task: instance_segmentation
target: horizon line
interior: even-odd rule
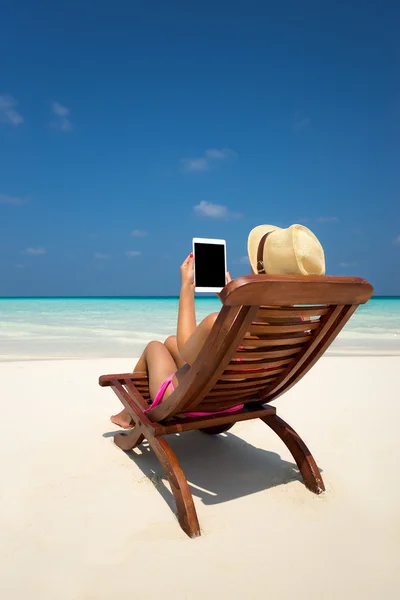
[[[0,296],[0,300],[17,300],[40,299],[48,299],[46,300],[55,299],[179,299],[179,295],[115,295],[111,296],[107,295],[103,296],[88,295],[56,296],[41,296]],[[396,294],[386,295],[372,295],[372,298],[400,298],[400,295]],[[194,296],[197,298],[215,298],[217,295],[210,293],[201,293],[201,296]]]

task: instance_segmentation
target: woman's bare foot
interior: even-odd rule
[[[124,429],[129,429],[133,427],[132,419],[131,418],[129,414],[126,410],[124,410],[119,413],[115,415],[111,416],[110,421],[114,424]]]

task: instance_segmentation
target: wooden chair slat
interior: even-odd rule
[[[279,331],[274,333],[274,332],[263,331],[259,334],[252,334],[248,331],[244,337],[244,340],[249,339],[256,343],[257,341],[261,342],[264,340],[270,341],[279,340],[288,340],[292,341],[304,337],[308,338],[310,334],[303,329],[299,332],[294,332],[282,333]]]
[[[269,383],[272,379],[276,379],[276,375],[283,372],[285,369],[281,369],[272,375],[264,375],[263,377],[259,377],[249,378],[244,380],[238,381],[233,381],[229,382],[225,380],[221,383],[217,383],[212,390],[240,390],[250,388],[255,389],[255,386],[262,385]]]
[[[244,360],[239,362],[235,362],[231,361],[227,367],[224,372],[225,374],[232,373],[247,373],[251,369],[271,369],[271,368],[289,364],[293,361],[293,357],[289,357],[281,359],[273,359],[270,361],[264,359],[268,359],[268,357],[263,357],[263,360],[256,361],[252,360]],[[228,374],[226,378],[229,378]]]
[[[299,323],[304,322],[310,321],[314,323],[315,322],[319,322],[322,318],[318,316],[314,317],[310,316],[304,319],[300,319],[299,317],[288,317],[284,318],[270,317],[266,318],[258,317],[254,324],[257,322],[261,324],[280,325],[282,326],[287,325],[301,324]]]
[[[305,332],[309,330],[314,330],[321,326],[319,321],[308,321],[310,320],[294,324],[272,325],[269,323],[264,323],[256,322],[251,326],[249,334],[253,336],[275,334],[282,334],[298,332]]]
[[[292,363],[284,364],[279,366],[264,368],[260,370],[254,368],[245,370],[225,371],[219,378],[218,382],[225,380],[229,381],[232,380],[238,380],[249,379],[255,377],[268,377],[276,373],[282,372],[289,368]]]
[[[133,383],[131,379],[124,379],[121,383],[133,401],[135,401],[141,405],[143,409],[147,409],[147,403],[145,400],[144,396],[134,383]]]
[[[268,379],[277,374],[282,372],[286,370],[287,366],[269,370],[264,370],[260,372],[253,372],[249,374],[244,375],[239,373],[225,373],[221,375],[219,380],[214,389],[227,384],[234,383],[238,383],[244,381],[251,381],[259,379]]]
[[[217,390],[213,389],[203,400],[202,403],[212,400],[224,399],[227,400],[234,400],[241,397],[246,396],[253,394],[256,390],[255,391],[253,387],[251,391],[245,389],[241,391],[229,390]],[[263,390],[264,384],[260,384],[260,388],[258,388]],[[196,411],[198,410],[198,406],[201,406],[200,402],[196,407]]]
[[[257,317],[261,317],[267,319],[272,318],[277,319],[298,318],[306,316],[321,316],[325,315],[330,311],[330,307],[324,306],[309,307],[305,306],[300,308],[290,307],[261,307],[257,313]]]
[[[303,346],[294,346],[280,349],[273,349],[267,348],[262,352],[257,348],[254,350],[250,348],[243,348],[235,352],[233,358],[238,358],[255,360],[270,359],[284,357],[294,357],[303,350]]]
[[[237,382],[237,385],[229,386],[230,385],[225,385],[221,388],[214,386],[213,390],[204,398],[208,399],[212,397],[225,396],[232,396],[233,393],[237,397],[242,394],[243,389],[243,394],[247,394],[251,391],[261,390],[266,387],[266,382],[262,380],[259,384],[257,379],[257,383],[252,382],[250,385],[246,382]],[[277,379],[276,375],[268,380],[268,384]]]
[[[250,336],[246,337],[242,340],[242,344],[244,347],[259,348],[281,346],[296,345],[310,341],[311,334],[309,334],[302,336],[298,334],[291,334],[296,337],[287,337],[288,334],[281,338],[278,336],[271,336],[271,338],[266,336],[261,339],[260,337]]]
[[[146,372],[132,372],[128,373],[124,373],[108,375],[104,375],[100,376],[99,381],[100,385],[104,385],[104,382],[111,381],[109,380],[114,380],[121,381],[127,378],[129,378],[133,380],[143,379],[147,379],[147,375]]]
[[[342,277],[317,276],[281,275],[252,275],[237,278],[226,285],[219,295],[220,299],[224,306],[251,306],[257,303],[258,307],[266,305],[284,306],[319,305],[356,305],[367,302],[373,291],[372,286],[366,281],[360,278]]]

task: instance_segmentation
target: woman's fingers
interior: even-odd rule
[[[193,254],[191,253],[190,253],[183,262],[181,266],[187,266],[189,263],[193,258]]]

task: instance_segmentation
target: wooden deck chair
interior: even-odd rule
[[[320,494],[325,488],[320,472],[309,450],[298,434],[276,414],[276,408],[269,404],[292,387],[309,371],[333,341],[359,305],[368,301],[374,290],[366,280],[352,277],[251,275],[237,278],[225,286],[220,295],[223,306],[209,335],[196,360],[177,389],[165,400],[145,414],[144,410],[150,405],[147,373],[133,373],[104,375],[99,378],[100,386],[111,386],[133,419],[134,427],[128,433],[115,435],[115,443],[124,450],[130,450],[138,446],[146,439],[163,467],[176,502],[178,520],[183,530],[191,537],[200,536],[200,528],[192,496],[185,476],[175,455],[164,436],[192,430],[199,430],[211,434],[221,433],[231,428],[235,422],[260,418],[281,438],[291,453],[301,473],[305,484],[313,493]],[[239,404],[245,405],[237,412],[199,417],[184,417],[185,412],[202,412],[222,411]]]

